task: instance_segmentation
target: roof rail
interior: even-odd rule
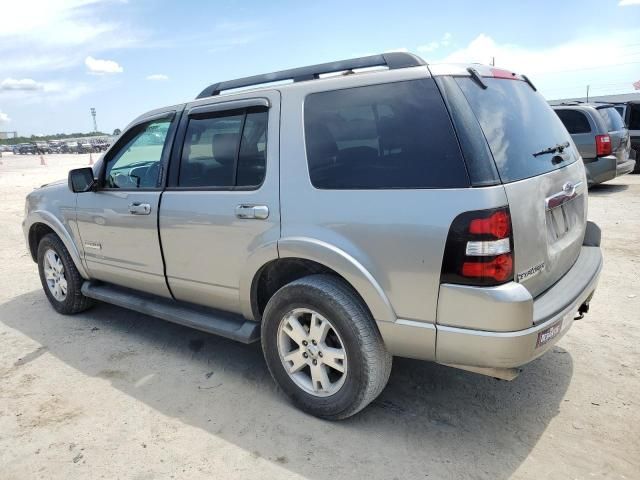
[[[425,65],[425,61],[419,57],[410,53],[400,52],[391,52],[382,54],[356,58],[297,68],[236,79],[212,84],[203,90],[195,99],[218,95],[221,91],[286,80],[292,80],[296,82],[317,79],[322,74],[380,66],[386,66],[390,69],[397,69]]]

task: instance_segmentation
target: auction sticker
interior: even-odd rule
[[[537,338],[536,349],[544,345],[550,341],[558,335],[562,330],[562,321],[560,321],[555,324],[539,332]]]

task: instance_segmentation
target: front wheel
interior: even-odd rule
[[[40,277],[43,288],[48,299],[56,311],[63,314],[73,314],[81,312],[93,306],[93,300],[83,295],[81,291],[83,280],[74,263],[68,251],[58,236],[52,233],[44,236],[38,246],[37,257]]]
[[[374,321],[365,305],[352,288],[338,277],[323,274],[304,277],[283,287],[269,300],[263,316],[262,335],[262,346],[268,367],[275,381],[299,408],[316,416],[329,419],[343,419],[353,415],[365,407],[379,395],[387,383],[393,358],[386,349]]]

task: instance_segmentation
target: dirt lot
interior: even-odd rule
[[[401,359],[395,361],[390,383],[379,399],[356,417],[340,423],[324,422],[295,411],[273,385],[257,345],[245,346],[104,304],[73,318],[55,314],[42,293],[36,267],[26,252],[21,229],[25,195],[36,186],[65,176],[70,167],[88,165],[88,155],[47,156],[47,166],[41,166],[38,158],[5,155],[0,170],[0,265],[0,479],[63,478],[224,478],[397,479],[415,478],[478,479],[640,479],[640,176],[627,176],[591,191],[590,218],[602,226],[606,265],[589,315],[575,325],[551,352],[529,365],[514,382],[502,382],[433,364]]]

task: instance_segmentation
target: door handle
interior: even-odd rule
[[[243,219],[267,219],[269,215],[269,208],[265,205],[238,205],[235,210],[236,216]]]
[[[131,214],[138,215],[149,215],[151,211],[151,207],[150,204],[144,203],[133,203],[129,205],[129,211]]]

